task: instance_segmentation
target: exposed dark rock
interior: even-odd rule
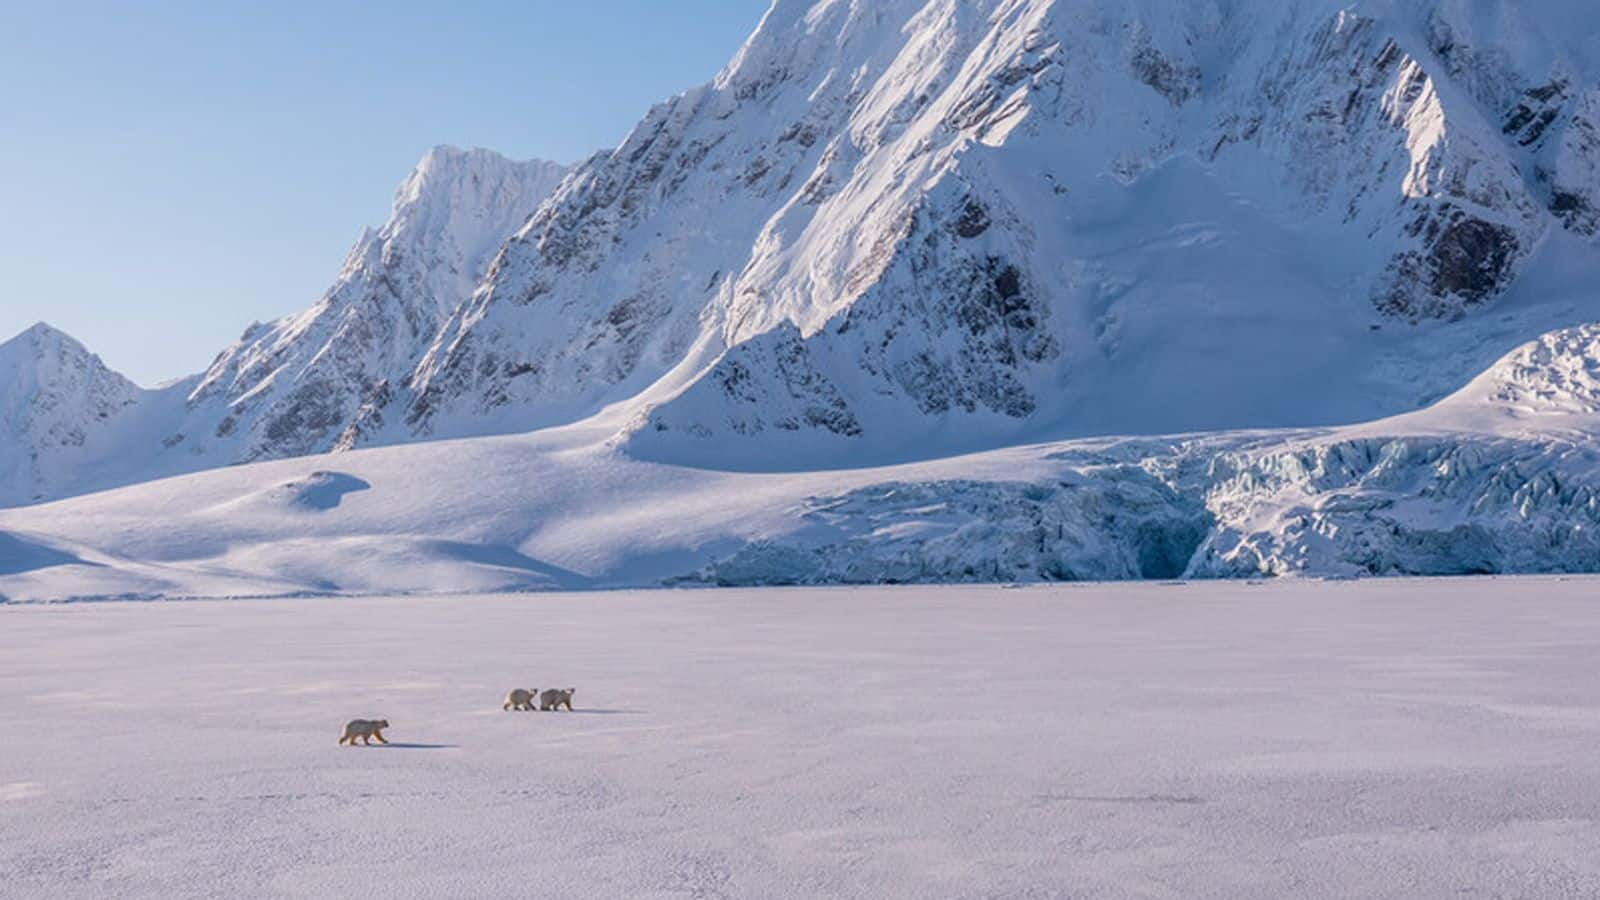
[[[1174,106],[1180,106],[1197,93],[1201,78],[1201,72],[1197,67],[1176,65],[1156,48],[1146,45],[1135,50],[1129,63],[1132,72],[1137,79],[1163,96]]]
[[[1515,233],[1509,228],[1471,218],[1463,218],[1449,224],[1432,247],[1429,258],[1432,265],[1430,287],[1436,295],[1456,295],[1472,303],[1482,302],[1501,290],[1508,281],[1510,263],[1520,248]]]
[[[972,239],[982,234],[989,229],[991,222],[987,212],[981,203],[974,198],[968,197],[964,203],[960,217],[956,221],[954,226],[956,234],[960,237],[967,239]]]
[[[1424,213],[1408,226],[1408,234],[1421,237],[1425,243],[1423,251],[1401,254],[1392,265],[1390,286],[1374,303],[1381,312],[1414,322],[1429,319],[1457,319],[1470,308],[1496,298],[1510,282],[1514,263],[1523,249],[1513,229],[1478,219],[1456,209],[1440,213]]]

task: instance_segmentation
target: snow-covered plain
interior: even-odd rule
[[[0,607],[0,893],[8,897],[367,896],[420,897],[1592,897],[1600,894],[1600,609],[1595,578],[1446,580],[695,591]],[[502,713],[509,687],[577,686],[575,713]],[[334,743],[346,718],[388,717],[391,747],[346,749]]]

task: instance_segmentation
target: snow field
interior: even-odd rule
[[[1580,897],[1600,893],[1600,689],[1592,676],[1600,637],[1594,579],[1458,580],[694,591],[0,607],[0,864],[6,897],[350,896],[721,897]],[[507,713],[499,708],[509,687],[578,686],[576,713]],[[390,748],[338,748],[339,727],[353,716],[390,718]]]

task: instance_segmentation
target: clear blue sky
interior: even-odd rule
[[[151,2],[0,1],[0,341],[42,319],[76,336],[118,370],[145,384],[199,370],[250,323],[305,308],[320,296],[363,226],[382,224],[394,188],[429,146],[486,146],[510,156],[570,162],[618,142],[650,104],[707,80],[723,65],[762,16],[768,0],[524,0],[520,2]]]

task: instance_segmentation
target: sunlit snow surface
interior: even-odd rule
[[[1600,580],[1482,578],[1469,580],[702,591],[0,607],[0,893],[8,897],[347,896],[426,897],[1579,897],[1600,895],[1600,604]],[[504,713],[499,704],[510,687],[577,686],[576,713]],[[335,746],[347,718],[391,719],[388,749]]]

